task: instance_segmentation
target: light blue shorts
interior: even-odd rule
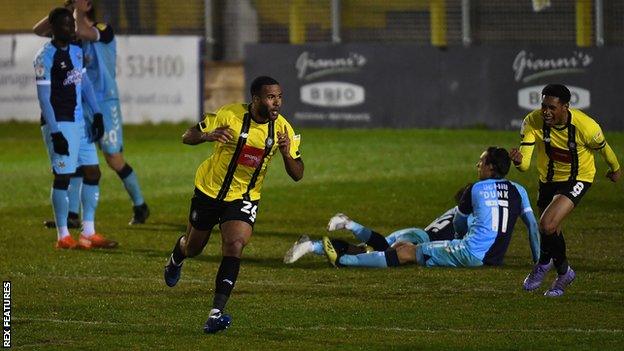
[[[48,125],[41,126],[42,135],[47,148],[48,154],[54,173],[59,174],[71,174],[75,173],[77,167],[85,165],[98,165],[99,163],[95,144],[89,141],[86,131],[84,122],[59,122],[58,125],[59,130],[68,142],[69,155],[60,155],[54,152],[52,140]]]
[[[416,256],[418,264],[428,267],[473,267],[482,266],[483,262],[470,253],[461,239],[456,239],[451,241],[435,241],[421,244],[417,246],[416,252]]]
[[[423,229],[414,227],[415,228],[407,228],[396,231],[387,236],[386,240],[390,246],[400,242],[409,242],[415,244],[419,244],[431,241],[430,240],[428,235]]]
[[[119,99],[108,99],[110,100],[98,101],[98,102],[103,118],[105,132],[99,143],[99,145],[102,151],[107,154],[111,154],[118,153],[123,151],[123,138],[122,119]],[[83,104],[83,109],[86,119],[91,121],[93,112],[87,104]]]

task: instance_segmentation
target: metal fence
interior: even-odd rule
[[[243,59],[244,43],[287,43],[298,44],[320,42],[378,42],[411,43],[441,47],[467,45],[500,45],[517,44],[558,45],[587,47],[604,45],[624,46],[624,0],[282,0],[188,0],[176,2],[164,0],[95,0],[98,18],[112,24],[116,32],[122,34],[155,34],[159,35],[190,34],[206,36],[210,59],[233,61]],[[30,32],[33,24],[47,14],[51,8],[62,4],[61,0],[23,0],[7,4],[0,16],[0,33]],[[534,6],[542,4],[547,6],[540,9]]]

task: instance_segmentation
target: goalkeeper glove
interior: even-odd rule
[[[66,139],[61,132],[56,132],[51,134],[54,152],[60,155],[65,155],[69,156],[68,143]]]
[[[103,115],[100,113],[95,113],[93,116],[93,121],[91,127],[91,133],[92,141],[95,142],[99,140],[103,137],[104,133]]]

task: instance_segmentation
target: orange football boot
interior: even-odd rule
[[[68,235],[63,238],[57,241],[55,247],[57,249],[72,249],[76,248],[77,244],[75,240],[70,236],[72,235]]]
[[[81,234],[78,243],[78,248],[82,249],[87,250],[94,248],[112,249],[118,246],[118,242],[112,240],[106,239],[103,235],[96,233],[89,237],[87,237]]]

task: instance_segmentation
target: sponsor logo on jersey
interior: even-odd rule
[[[82,74],[81,70],[77,69],[71,69],[73,70],[67,72],[67,76],[65,80],[63,81],[63,85],[67,86],[68,85],[74,84],[75,85],[80,83],[82,78]]]
[[[552,160],[564,163],[571,163],[572,159],[572,156],[569,150],[566,150],[551,146],[551,150],[550,157]]]
[[[248,145],[244,145],[242,150],[237,161],[238,164],[254,168],[257,168],[262,162],[264,153],[263,149],[253,147]]]

